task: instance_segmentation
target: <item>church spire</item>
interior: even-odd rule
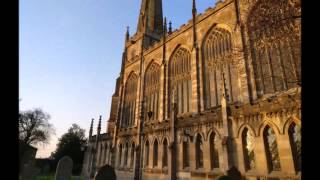
[[[162,4],[162,0],[142,0],[137,29],[137,33],[144,33],[149,32],[151,33],[162,34],[163,26],[163,19]]]
[[[127,26],[126,37],[126,42],[128,42],[130,37],[129,30],[129,26]]]

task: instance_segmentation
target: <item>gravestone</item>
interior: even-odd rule
[[[94,178],[94,180],[116,180],[116,175],[115,171],[112,167],[108,165],[105,165],[99,169]]]
[[[230,168],[227,172],[228,176],[231,177],[232,180],[241,180],[242,178],[241,172],[235,167],[234,166]]]
[[[59,160],[58,165],[56,170],[55,179],[56,180],[70,180],[71,178],[72,173],[73,163],[72,159],[68,156],[65,156]]]
[[[21,175],[21,179],[24,180],[36,180],[36,176],[40,173],[40,169],[35,167],[31,164],[25,164],[23,168],[22,174]]]

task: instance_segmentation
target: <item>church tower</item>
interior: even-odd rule
[[[162,0],[142,0],[139,17],[137,29],[137,34],[142,34],[146,36],[145,40],[144,47],[146,48],[152,44],[156,41],[159,41],[163,33],[163,19],[162,4]]]

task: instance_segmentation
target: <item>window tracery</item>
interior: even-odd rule
[[[148,68],[146,71],[145,76],[145,95],[146,115],[144,116],[147,121],[149,120],[157,120],[159,116],[159,110],[160,96],[159,91],[160,93],[160,67],[158,64],[154,63],[152,63]],[[148,112],[152,112],[152,114],[151,119],[149,119],[149,118],[147,114]]]
[[[252,8],[247,20],[247,24],[254,70],[257,91],[259,98],[264,94],[277,92],[292,88],[300,84],[301,78],[300,79],[301,71],[301,60],[300,56],[301,52],[301,48],[300,25],[299,20],[301,15],[300,8],[297,3],[290,0],[259,0]]]
[[[294,123],[292,123],[289,128],[288,135],[289,133],[289,138],[291,146],[293,160],[294,162],[295,169],[297,172],[301,171],[301,128],[297,125]]]
[[[263,135],[265,147],[266,155],[267,159],[267,163],[269,171],[280,171],[281,169],[279,154],[277,141],[276,136],[276,135],[273,129],[268,126],[264,129]]]
[[[171,98],[175,98],[177,100],[178,110],[178,114],[183,113],[189,112],[191,109],[191,57],[190,53],[184,48],[179,48],[173,55],[170,64],[170,70],[169,68],[171,82],[170,84],[171,94]]]
[[[138,79],[137,75],[133,74],[131,74],[128,79],[125,86],[125,94],[123,107],[122,114],[122,127],[129,127],[134,125],[135,115],[136,103],[137,91],[137,87]]]
[[[245,128],[242,133],[242,143],[244,158],[244,162],[245,168],[247,171],[250,170],[255,169],[255,158],[254,147],[255,143],[254,141],[254,137],[251,131],[246,128]]]
[[[238,72],[236,63],[233,59],[233,49],[231,33],[223,28],[218,27],[214,27],[208,35],[203,45],[203,49],[204,73],[205,95],[206,93],[205,104],[206,108],[214,107],[220,105],[221,97],[221,90],[222,72],[224,73],[226,84],[226,89],[228,90],[229,102],[238,101],[239,89],[238,84]]]

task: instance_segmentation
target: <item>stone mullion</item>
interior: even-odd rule
[[[278,135],[277,138],[278,147],[280,162],[281,167],[281,171],[294,175],[295,174],[295,170],[293,156],[289,138],[290,137],[286,134],[282,135]]]
[[[209,137],[207,141],[204,141],[203,139],[203,166],[206,171],[210,171],[211,169],[211,164],[210,159],[211,161],[210,154],[211,156],[210,149],[210,139]]]
[[[184,162],[183,158],[184,160],[183,149],[183,139],[179,142],[177,142],[177,154],[178,152],[177,161],[177,170],[180,171],[184,169],[184,168],[183,165],[184,167],[183,160]],[[183,138],[182,136],[181,138]]]
[[[255,150],[254,148],[255,153],[256,167],[257,173],[261,174],[265,174],[269,173],[268,170],[267,160],[266,153],[266,149],[263,138],[263,137],[262,133],[260,137],[256,137],[254,141],[255,143]]]

